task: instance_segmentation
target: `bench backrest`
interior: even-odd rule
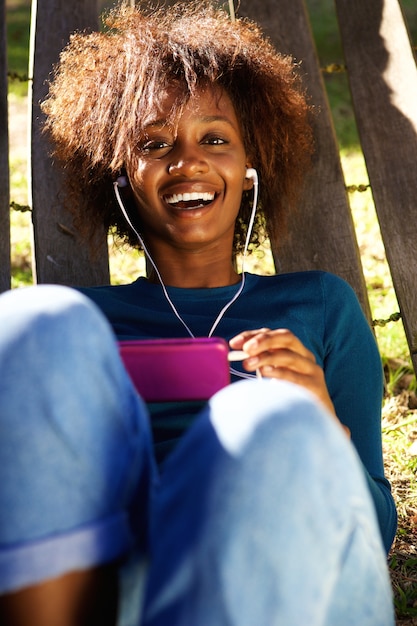
[[[417,70],[406,27],[398,0],[335,0],[337,14],[357,124],[381,231],[414,367],[417,372],[417,158]],[[278,49],[300,60],[307,88],[320,113],[315,119],[316,156],[300,210],[290,219],[288,240],[273,252],[277,271],[282,272],[315,269],[324,269],[342,276],[353,286],[369,320],[370,311],[358,247],[329,106],[304,0],[241,0],[238,12],[259,22]],[[45,81],[71,31],[99,26],[97,0],[51,0],[37,4],[37,16],[32,19],[32,63],[28,74],[33,77],[31,161],[33,218],[36,281],[84,285],[109,282],[109,275],[106,243],[103,239],[103,255],[93,264],[74,232],[62,205],[60,171],[48,157],[48,147],[38,130],[42,117],[37,103],[45,96]],[[9,188],[7,162],[7,106],[2,95],[0,103],[0,182],[3,192],[0,197],[0,290],[8,289],[10,282]],[[7,86],[5,59],[5,32],[0,29],[0,94],[4,94]],[[0,15],[4,15],[6,0],[0,0]]]

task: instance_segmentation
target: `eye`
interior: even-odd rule
[[[160,139],[151,139],[153,140],[148,140],[140,144],[139,143],[139,148],[142,153],[147,154],[155,153],[164,151],[168,151],[171,147],[170,143],[166,140]]]
[[[208,145],[218,146],[227,144],[230,142],[222,136],[221,136],[217,134],[210,134],[204,138],[202,143]]]

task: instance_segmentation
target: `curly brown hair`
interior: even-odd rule
[[[132,157],[142,128],[142,123],[158,105],[161,95],[174,81],[179,90],[179,97],[172,114],[177,117],[184,103],[200,86],[222,87],[230,97],[241,125],[245,149],[260,179],[259,210],[252,243],[258,243],[266,225],[271,240],[275,243],[282,232],[286,214],[294,207],[312,151],[312,133],[309,121],[310,107],[301,85],[296,65],[290,57],[279,54],[254,23],[246,19],[231,20],[228,14],[205,0],[155,9],[133,8],[124,1],[105,15],[103,32],[75,33],[63,51],[51,82],[48,96],[42,106],[46,116],[45,129],[54,144],[54,156],[63,164],[67,183],[67,203],[79,231],[93,242],[96,231],[113,229],[120,237],[134,246],[138,245],[115,200],[112,183]],[[251,208],[251,193],[244,192],[235,231],[234,252],[242,251]]]

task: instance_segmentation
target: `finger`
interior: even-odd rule
[[[246,352],[252,356],[260,356],[262,352],[271,354],[280,350],[287,350],[299,354],[308,359],[314,362],[316,361],[314,354],[304,346],[304,344],[290,331],[286,329],[269,330],[265,329],[254,336],[250,337],[242,344],[241,348]]]
[[[274,366],[269,365],[258,368],[263,377],[271,378],[275,378],[288,381],[299,385],[311,391],[316,387],[316,385],[309,375],[297,371],[286,368],[272,367]]]
[[[311,376],[298,371],[286,368],[275,368],[271,366],[260,367],[261,375],[270,378],[275,378],[293,383],[301,386],[308,390],[316,396],[328,409],[331,413],[335,414],[335,410],[326,385],[322,371],[316,372],[314,376]]]
[[[257,368],[264,377],[284,378],[296,382],[299,380],[299,383],[310,388],[318,388],[326,386],[323,372],[321,368],[307,360],[300,359],[298,362],[292,361],[285,365],[281,363],[274,365],[270,363],[264,364],[259,364]]]
[[[253,371],[258,370],[264,376],[274,378],[283,378],[311,388],[322,388],[327,389],[322,368],[312,360],[290,350],[280,350],[267,353],[262,353],[258,356],[246,358],[243,362],[244,368],[248,371]],[[300,379],[292,380],[299,375]]]
[[[269,331],[271,329],[265,328],[261,328],[242,332],[237,335],[229,340],[229,344],[231,348],[236,349],[241,349],[244,343],[251,339],[252,337],[256,337],[256,335]]]
[[[317,372],[321,372],[321,368],[316,363],[314,356],[308,350],[303,354],[287,349],[277,349],[263,352],[254,356],[250,356],[244,362],[247,367],[251,370],[269,366],[273,368],[289,369],[309,376],[313,375]]]

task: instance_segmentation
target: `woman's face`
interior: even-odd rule
[[[134,165],[128,165],[127,170],[140,218],[141,230],[145,241],[153,252],[164,249],[199,250],[206,247],[226,246],[231,255],[235,223],[239,210],[243,191],[251,188],[252,182],[245,178],[246,167],[250,167],[244,146],[241,129],[231,100],[223,90],[202,89],[187,102],[175,127],[169,124],[169,115],[177,92],[173,88],[167,95],[153,117],[146,121],[144,134],[139,140],[134,159]]]

